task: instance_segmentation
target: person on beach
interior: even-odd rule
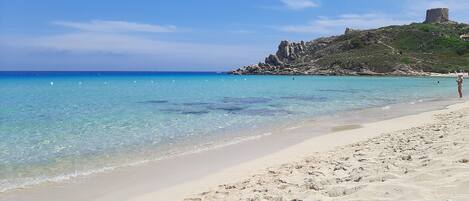
[[[463,78],[463,74],[458,74],[458,77],[456,81],[458,86],[458,93],[460,98],[462,98],[462,94]]]

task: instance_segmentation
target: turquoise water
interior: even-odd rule
[[[107,170],[117,167],[165,157],[194,150],[205,144],[214,142],[218,139],[233,139],[239,131],[252,131],[264,126],[295,121],[348,110],[389,105],[394,103],[423,101],[431,99],[455,97],[455,80],[450,78],[377,77],[277,76],[235,76],[212,73],[54,73],[49,72],[37,73],[0,73],[0,192],[26,185],[49,181],[56,181]],[[245,135],[256,132],[241,132]]]

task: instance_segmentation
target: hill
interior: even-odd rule
[[[246,66],[231,72],[233,74],[310,74],[333,75],[423,75],[429,72],[445,73],[463,69],[469,72],[469,42],[463,35],[469,33],[469,25],[448,21],[441,23],[415,23],[399,26],[389,26],[376,29],[360,30],[347,29],[343,35],[320,38],[307,42],[294,42],[282,41],[278,47],[276,54],[268,56],[264,62],[256,65]]]

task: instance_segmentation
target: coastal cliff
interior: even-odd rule
[[[362,30],[346,29],[343,35],[320,38],[307,42],[303,41],[297,42],[282,41],[278,47],[277,52],[266,57],[264,62],[255,65],[245,66],[230,72],[232,74],[263,74],[296,75],[306,74],[315,75],[425,75],[430,72],[445,73],[457,70],[469,70],[469,41],[463,37],[469,33],[469,25],[450,21],[448,17],[448,9],[432,9],[427,12],[427,17],[424,23],[413,23],[409,25],[383,27],[378,29]]]

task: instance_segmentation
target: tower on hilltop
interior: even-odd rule
[[[432,9],[428,9],[426,12],[426,21],[425,19],[424,23],[439,23],[448,22],[449,20],[449,9],[447,8],[434,8]]]

